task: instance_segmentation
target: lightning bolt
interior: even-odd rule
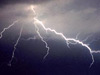
[[[34,36],[35,37],[30,37],[26,39],[24,38],[21,39],[23,40],[27,40],[25,41],[34,40],[38,39]]]
[[[92,53],[100,53],[100,50],[95,50],[97,51],[92,51]]]
[[[39,32],[39,29],[35,23],[36,22],[34,22],[36,29],[36,31],[38,35],[41,39],[41,41],[45,43],[45,47],[47,48],[47,52],[45,56],[42,58],[44,59],[48,56],[49,52],[49,49],[51,48],[49,48],[47,43],[43,38]]]
[[[72,41],[81,45],[84,47],[86,47],[89,51],[92,59],[92,63],[91,61],[89,68],[90,67],[92,66],[94,62],[94,58],[92,53],[100,53],[99,49],[98,51],[94,51],[96,50],[92,51],[92,49],[86,44],[85,44],[81,41],[77,39],[71,38],[66,38],[63,33],[58,32],[55,30],[50,28],[46,28],[42,21],[41,22],[38,18],[37,20],[37,17],[34,17],[34,23],[37,30],[37,33],[41,39],[46,45],[47,50],[48,48],[47,53],[44,57],[45,59],[46,57],[49,53],[49,49],[48,45],[46,41],[44,41],[43,37],[40,35],[39,30],[38,24],[42,26],[42,27],[46,32],[49,31],[53,32],[57,35],[60,35],[67,43],[67,44],[71,43],[69,42]],[[35,15],[36,13],[34,9],[33,7],[32,9],[34,13]],[[87,37],[86,39],[88,39]],[[79,35],[79,34],[78,33],[78,35]]]
[[[31,37],[27,39],[25,40],[35,40],[37,38],[35,37]]]
[[[21,28],[19,36],[14,46],[14,48],[12,54],[11,60],[9,61],[8,66],[11,66],[12,61],[13,61],[16,49],[17,46],[21,37],[23,29],[23,25],[22,28]]]
[[[57,35],[60,35],[63,39],[64,37],[64,41],[65,39],[68,43],[68,41],[73,41],[80,44],[85,47],[90,51],[90,54],[92,58],[92,63],[90,64],[90,68],[94,62],[94,58],[92,54],[92,50],[89,46],[78,40],[71,38],[67,38],[62,34],[64,33],[60,33],[55,30],[50,28],[46,28],[43,23],[36,18],[34,18],[34,20],[35,22],[40,24],[43,28],[44,30],[53,32]]]
[[[17,24],[18,20],[15,21],[10,25],[2,30],[0,34],[0,40],[3,36],[3,33],[7,30],[11,28],[11,27],[15,25],[16,22]]]
[[[76,44],[77,43],[88,49],[90,53],[92,59],[92,63],[91,61],[89,68],[90,67],[92,66],[94,62],[94,58],[92,53],[100,53],[100,50],[92,50],[88,45],[83,42],[85,41],[90,37],[88,37],[84,40],[82,41],[78,40],[78,37],[79,33],[76,37],[76,39],[72,38],[66,38],[66,37],[63,33],[59,32],[58,32],[55,30],[50,28],[46,28],[42,21],[40,21],[37,17],[37,15],[32,5],[31,8],[33,12],[35,17],[33,19],[36,30],[37,33],[43,43],[44,43],[47,50],[46,54],[44,55],[43,59],[46,59],[47,55],[48,56],[50,48],[49,48],[48,44],[41,35],[39,30],[40,30],[38,26],[39,24],[46,32],[49,31],[55,33],[55,34],[60,36],[65,40],[68,47],[68,49],[69,47],[70,49],[69,44],[73,44],[72,41]],[[18,38],[15,44],[14,43],[14,48],[12,54],[11,60],[9,61],[8,65],[11,66],[12,61],[13,61],[16,49],[17,46],[19,42],[22,35],[23,27],[22,25],[22,27],[19,34]],[[0,40],[3,36],[3,33],[7,30],[11,28],[11,27],[15,25],[16,22],[17,24],[18,20],[15,21],[10,25],[2,30],[0,34]],[[33,39],[35,38],[30,38],[27,40]]]

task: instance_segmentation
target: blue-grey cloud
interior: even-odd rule
[[[87,0],[57,0],[32,0],[36,2],[33,3],[33,5],[37,6],[34,8],[37,14],[38,14],[38,18],[42,21],[44,22],[44,23],[47,27],[51,27],[52,29],[56,29],[57,31],[62,32],[66,35],[68,36],[68,34],[71,35],[76,35],[76,33],[81,32],[83,32],[87,34],[88,33],[93,33],[100,32],[99,27],[100,29],[99,21],[100,23],[100,18],[99,14],[100,16],[99,3],[100,3],[99,0],[91,0],[93,1]],[[27,3],[27,1],[24,1],[22,0],[22,2],[18,1],[12,2],[12,4],[9,4],[2,8],[0,8],[0,18],[1,16],[0,21],[4,23],[3,25],[7,25],[8,21],[10,22],[11,20],[11,22],[15,19],[21,18],[21,19],[25,20],[25,24],[27,21],[27,23],[31,21],[31,20],[34,16],[33,12],[31,10],[27,10],[30,5],[32,4],[31,1],[31,0]],[[16,3],[18,4],[15,4]]]
[[[34,4],[43,3],[51,0],[0,0],[0,7],[7,5],[22,4]]]

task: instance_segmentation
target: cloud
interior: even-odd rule
[[[0,5],[1,7],[7,5],[22,4],[35,4],[42,3],[50,1],[51,0],[1,0],[0,3]]]
[[[100,15],[99,17],[100,13],[99,15],[100,12],[97,6],[96,8],[95,5],[97,2],[94,3],[94,4],[91,2],[89,3],[88,1],[90,0],[83,2],[86,3],[88,2],[89,5],[90,3],[90,5],[84,6],[79,4],[78,6],[77,1],[78,0],[72,1],[74,0],[67,1],[69,0],[64,1],[66,0],[62,0],[62,2],[57,1],[59,2],[54,1],[56,2],[53,1],[49,2],[47,4],[46,3],[44,8],[44,5],[43,5],[38,6],[38,8],[36,8],[36,12],[37,12],[39,17],[38,18],[43,21],[44,21],[46,27],[51,27],[49,28],[55,29],[59,32],[63,32],[65,35],[69,35],[67,34],[71,35],[71,34],[73,35],[77,33],[82,32],[88,34],[93,33],[100,32],[100,28],[99,30],[100,26],[99,24],[100,20]],[[81,3],[81,1],[78,1],[78,3]],[[92,5],[93,4],[93,7]],[[75,6],[77,7],[74,7]]]
[[[46,27],[51,27],[49,28],[55,29],[59,32],[63,32],[66,35],[76,35],[76,33],[83,32],[87,34],[87,33],[91,33],[100,32],[100,27],[99,23],[100,21],[100,17],[99,15],[100,11],[96,4],[98,2],[97,0],[96,0],[97,2],[93,1],[92,2],[89,0],[85,1],[79,0],[81,1],[77,0],[33,0],[31,4],[31,0],[29,0],[28,5],[26,0],[19,1],[19,0],[18,1],[14,1],[10,0],[10,2],[8,2],[6,6],[0,9],[1,13],[0,11],[0,21],[4,23],[3,25],[7,24],[8,22],[12,22],[13,20],[21,18],[21,19],[25,20],[25,23],[29,23],[34,16],[33,12],[30,10],[28,10],[28,8],[33,2],[33,5],[36,7],[34,8],[38,16],[38,19],[42,21],[44,22],[42,23],[44,23]],[[85,5],[86,3],[86,7]],[[30,25],[32,25],[31,23]],[[15,4],[16,3],[18,4]]]

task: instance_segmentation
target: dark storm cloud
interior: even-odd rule
[[[51,0],[0,0],[0,6],[2,6],[10,4],[18,4],[16,3],[27,4],[25,3],[29,4],[27,3],[32,4],[36,4],[46,2]]]
[[[10,20],[16,18],[20,18],[24,20],[26,21],[24,22],[29,22],[34,16],[33,12],[30,10],[28,10],[31,4],[33,4],[35,6],[35,10],[38,15],[38,18],[42,21],[44,21],[46,26],[48,27],[52,27],[50,28],[55,29],[60,32],[72,34],[76,35],[76,33],[80,32],[80,31],[85,33],[98,32],[100,31],[100,24],[99,26],[100,22],[100,9],[99,11],[100,4],[100,0],[12,0],[6,1],[8,0],[4,0],[0,2],[0,5],[6,6],[5,7],[0,9],[1,13],[0,11],[0,21],[4,23],[6,23]],[[2,24],[5,25],[9,25],[7,24]]]
[[[74,32],[78,33],[78,32],[82,31],[81,32],[87,33],[91,33],[95,32],[93,33],[100,31],[100,15],[99,17],[100,13],[100,0],[68,0],[70,1],[66,0],[61,0],[53,2],[50,3],[49,1],[49,4],[45,5],[45,7],[43,6],[43,9],[46,9],[41,11],[42,7],[42,6],[40,6],[41,8],[39,12],[39,9],[37,9],[40,15],[42,13],[40,12],[45,13],[47,13],[42,16],[43,18],[41,20],[44,18],[47,22],[46,21],[46,25],[48,25],[48,27],[54,28],[60,32],[63,32],[69,34],[67,33],[71,34],[71,33],[75,34]],[[44,17],[45,15],[46,17],[46,18]],[[60,1],[61,1],[62,2],[58,2]],[[47,10],[50,9],[52,10]],[[41,16],[40,17],[41,19]]]
[[[78,10],[86,9],[84,8],[89,7],[99,8],[100,6],[100,0],[75,0],[74,3],[75,4],[71,7]]]

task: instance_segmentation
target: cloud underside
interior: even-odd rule
[[[100,18],[99,14],[100,12],[99,7],[98,7],[100,2],[97,0],[83,0],[85,1],[81,0],[12,0],[6,1],[8,0],[4,0],[0,2],[0,5],[7,6],[3,8],[1,6],[0,11],[0,21],[3,23],[0,25],[10,25],[6,23],[9,21],[10,21],[10,24],[14,19],[14,18],[18,19],[20,18],[24,20],[26,21],[24,22],[29,22],[34,16],[34,12],[33,14],[32,10],[28,10],[29,6],[32,4],[37,7],[34,8],[36,12],[38,15],[38,19],[42,21],[43,21],[43,22],[47,28],[48,27],[49,27],[58,31],[58,32],[62,32],[66,34],[70,34],[70,35],[75,33],[82,32],[87,33],[91,33],[100,32],[100,24],[99,26],[100,22]],[[0,26],[1,28],[3,27],[1,26]]]
[[[0,2],[0,6],[10,5],[17,4],[37,4],[47,2],[52,0],[3,0],[1,1]]]

